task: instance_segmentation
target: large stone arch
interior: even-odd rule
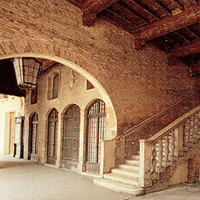
[[[66,66],[71,68],[76,71],[90,81],[99,91],[102,96],[103,100],[106,104],[108,111],[108,116],[110,119],[107,125],[108,125],[109,129],[108,130],[113,137],[115,137],[117,133],[117,120],[116,115],[113,104],[108,93],[102,85],[101,80],[101,76],[102,74],[98,72],[98,66],[91,63],[85,58],[81,55],[77,53],[73,53],[70,49],[61,45],[49,43],[48,41],[43,40],[23,39],[19,38],[14,40],[8,40],[0,43],[0,59],[6,59],[16,57],[34,57],[53,60]],[[102,81],[106,79],[102,79]]]

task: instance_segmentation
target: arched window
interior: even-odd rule
[[[39,114],[35,113],[31,116],[30,121],[30,126],[29,141],[29,160],[31,156],[31,154],[37,154],[38,148],[37,144],[38,132],[38,115]]]
[[[58,75],[54,76],[53,80],[52,91],[52,99],[54,99],[58,97]]]
[[[100,143],[101,145],[100,141],[104,139],[106,131],[106,107],[104,102],[100,100],[96,100],[89,109],[87,115],[88,120],[87,131],[87,159],[86,159],[88,163],[99,164],[100,162],[100,150],[101,148]],[[98,170],[98,168],[95,169]]]
[[[33,104],[37,103],[37,87],[35,87],[35,88],[31,90],[31,104]]]
[[[59,94],[59,90],[60,76],[60,72],[61,71],[57,70],[49,74],[47,81],[48,81],[47,92],[47,100],[50,100],[58,98]]]
[[[50,113],[48,117],[48,128],[47,145],[47,163],[54,164],[57,158],[57,145],[58,129],[58,113],[56,109],[53,109]]]
[[[75,165],[77,164],[79,156],[79,141],[80,123],[80,108],[76,105],[75,104],[68,107],[68,108],[64,114],[63,121],[63,159],[62,161],[64,166],[68,164],[66,163],[69,161],[73,161]]]

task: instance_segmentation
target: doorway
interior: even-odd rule
[[[9,132],[9,154],[12,154],[13,156],[14,152],[14,134],[15,120],[15,112],[10,112],[10,117]]]
[[[37,146],[38,130],[38,115],[39,114],[35,113],[30,117],[30,125],[29,140],[29,146],[28,159],[31,159],[31,154],[34,155],[32,154],[37,154],[37,148],[38,150]]]
[[[50,113],[48,117],[48,129],[47,146],[47,163],[55,165],[55,164],[57,157],[57,145],[58,129],[58,113],[56,109],[53,109]]]
[[[63,167],[70,168],[70,169],[77,166],[78,162],[79,154],[79,142],[80,122],[80,108],[76,105],[74,104],[69,107],[64,114],[63,121],[63,150],[62,155],[63,155],[62,159],[62,163]]]
[[[101,148],[101,144],[100,141],[105,139],[106,127],[106,107],[104,102],[100,100],[97,100],[92,104],[88,110],[87,117],[87,139],[86,148],[87,152],[86,163],[86,171],[90,172],[91,173],[97,173],[97,175],[100,171]]]

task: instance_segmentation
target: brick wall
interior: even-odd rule
[[[189,68],[181,64],[169,66],[167,57],[164,53],[149,45],[138,51],[134,49],[134,36],[102,20],[96,20],[93,26],[89,27],[82,26],[82,15],[81,10],[66,1],[54,0],[2,0],[0,3],[0,52],[1,58],[7,57],[11,57],[20,53],[29,53],[33,56],[39,54],[53,59],[60,58],[67,59],[80,66],[94,77],[104,88],[107,92],[114,106],[117,118],[118,128],[118,134],[122,134],[127,129],[159,112],[186,97],[193,92],[196,79],[189,77]]]

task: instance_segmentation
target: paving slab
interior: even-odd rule
[[[94,185],[93,182],[94,177],[86,175],[76,173],[76,172],[64,169],[59,169],[35,163],[27,160],[14,158],[9,155],[4,156],[0,155],[0,200],[108,200],[115,199],[113,200],[124,199],[130,197],[130,195],[124,194],[120,194],[105,188]]]
[[[200,184],[192,185],[181,185],[167,189],[167,190],[146,195],[138,196],[127,194],[118,193],[105,188],[94,185],[93,182],[94,177],[83,174],[79,174],[73,171],[64,169],[59,169],[35,163],[27,160],[14,158],[9,155],[0,155],[0,200],[191,200],[200,200]]]

